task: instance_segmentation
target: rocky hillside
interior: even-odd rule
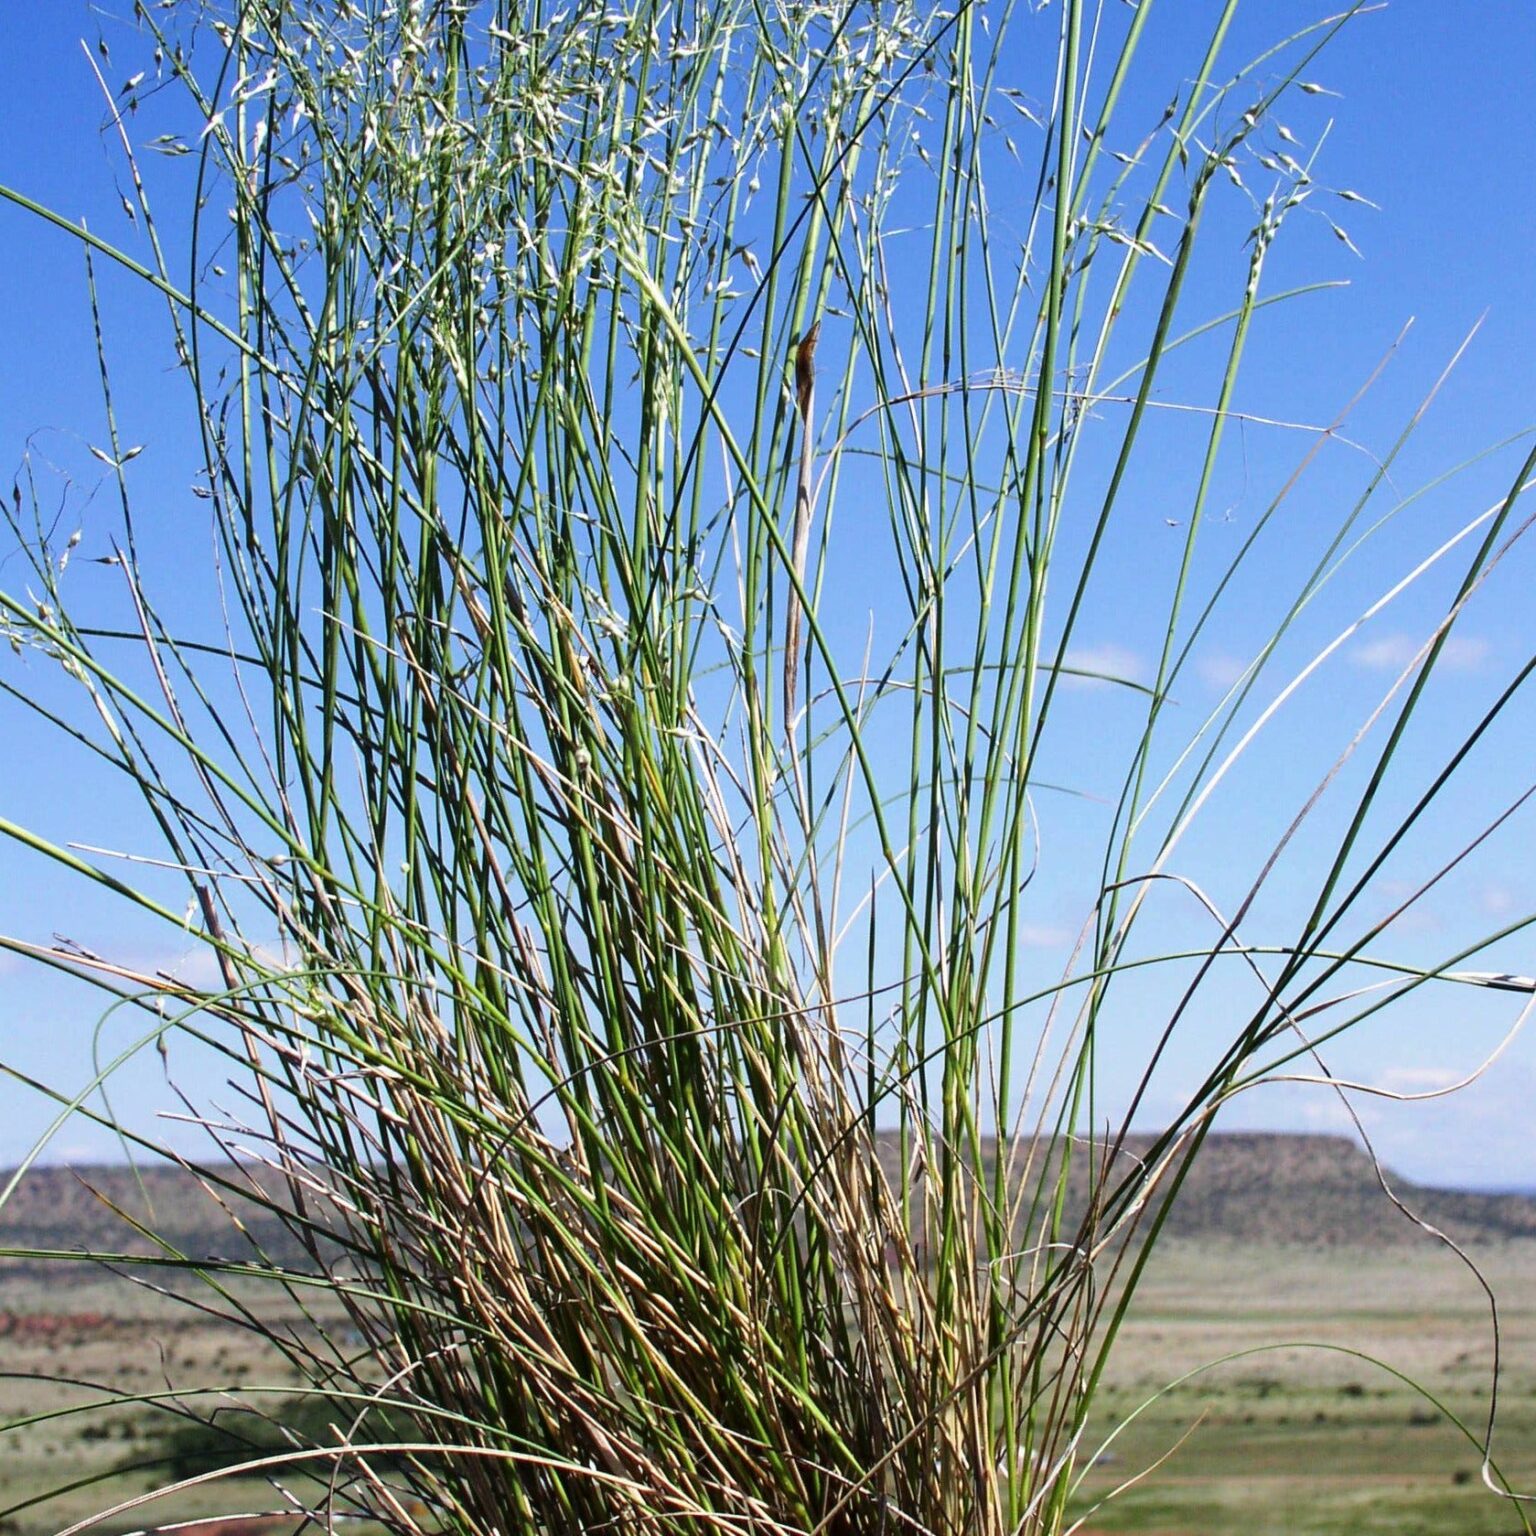
[[[180,1255],[197,1260],[219,1257],[229,1260],[310,1268],[306,1253],[276,1215],[222,1190],[218,1199],[189,1174],[173,1166],[150,1166],[137,1171],[120,1166],[30,1168],[0,1212],[0,1248],[29,1250],[151,1256],[165,1251],[134,1225],[154,1233]],[[0,1276],[25,1272],[63,1281],[89,1273],[93,1266],[6,1257],[0,1259]],[[270,1171],[262,1170],[258,1186],[276,1189],[278,1181]],[[9,1182],[9,1175],[0,1175],[0,1188]]]
[[[1173,1238],[1225,1239],[1238,1243],[1379,1246],[1416,1241],[1416,1231],[1384,1198],[1366,1153],[1343,1137],[1232,1133],[1213,1135],[1194,1163],[1165,1230]],[[246,1236],[223,1207],[188,1174],[170,1167],[147,1168],[137,1177],[123,1166],[75,1169],[34,1168],[0,1210],[0,1248],[154,1254],[154,1245],[117,1211],[165,1237],[186,1257],[267,1261],[303,1269],[311,1267],[301,1247],[275,1216],[249,1203],[233,1202]],[[1481,1194],[1422,1188],[1393,1178],[1394,1189],[1413,1210],[1460,1241],[1483,1242],[1536,1237],[1536,1198],[1512,1194]],[[32,1259],[0,1258],[0,1278],[25,1272],[66,1280],[92,1266],[46,1265]],[[1081,1210],[1088,1186],[1080,1174],[1072,1180],[1070,1201]],[[893,1166],[897,1152],[894,1141],[881,1137],[882,1160]],[[1137,1137],[1127,1149],[1134,1156],[1146,1150],[1151,1138]],[[275,1176],[264,1171],[261,1182],[275,1191]]]
[[[1423,1241],[1423,1234],[1386,1197],[1370,1157],[1350,1139],[1339,1136],[1233,1132],[1212,1134],[1195,1158],[1163,1231],[1168,1237],[1280,1245],[1381,1247]],[[1385,1175],[1394,1193],[1416,1215],[1460,1242],[1483,1243],[1536,1237],[1536,1196],[1463,1192],[1414,1185],[1387,1170]],[[1067,1204],[1075,1220],[1088,1206],[1090,1161],[1083,1151],[1073,1158]],[[1128,1138],[1121,1155],[1128,1162],[1149,1153],[1155,1138],[1141,1135]],[[882,1137],[881,1156],[889,1179],[894,1177],[898,1153],[893,1141]],[[990,1182],[996,1148],[985,1149],[986,1174]]]
[[[1213,1134],[1197,1158],[1181,1190],[1166,1229],[1173,1236],[1228,1239],[1248,1243],[1385,1245],[1419,1240],[1420,1233],[1384,1196],[1371,1160],[1363,1150],[1346,1137],[1247,1133]],[[1415,1214],[1460,1241],[1481,1242],[1536,1237],[1536,1199],[1525,1195],[1460,1192],[1414,1185],[1386,1171],[1392,1190]],[[1135,1138],[1131,1150],[1144,1150],[1151,1138]]]

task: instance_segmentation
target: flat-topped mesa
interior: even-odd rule
[[[1381,1247],[1427,1240],[1423,1231],[1399,1211],[1383,1191],[1370,1154],[1343,1135],[1234,1131],[1211,1133],[1187,1173],[1164,1229],[1168,1237],[1258,1244]],[[1536,1198],[1525,1194],[1460,1191],[1416,1185],[1386,1169],[1385,1176],[1395,1195],[1418,1216],[1460,1242],[1494,1242],[1536,1237]],[[1069,1172],[1066,1205],[1073,1223],[1087,1207],[1090,1167],[1102,1176],[1103,1146],[1097,1154],[1084,1142],[1078,1143]],[[900,1152],[895,1132],[877,1134],[880,1160],[889,1178],[895,1179]],[[1137,1133],[1124,1138],[1121,1160],[1143,1158],[1159,1143],[1155,1134]],[[1043,1160],[1059,1156],[1059,1145],[1037,1148],[1030,1176],[1038,1179]],[[983,1143],[984,1180],[990,1185],[997,1143]],[[1016,1169],[1027,1165],[1030,1147],[1015,1143],[1012,1156]]]
[[[1170,1238],[1230,1241],[1247,1245],[1395,1246],[1427,1239],[1384,1195],[1368,1153],[1344,1136],[1239,1131],[1212,1133],[1185,1178],[1164,1231]],[[0,1247],[154,1255],[152,1245],[91,1191],[92,1187],[192,1258],[256,1261],[255,1251],[197,1179],[181,1168],[100,1165],[75,1169],[48,1166],[31,1168],[0,1212]],[[1388,1183],[1410,1210],[1460,1242],[1495,1242],[1536,1237],[1536,1197],[1521,1194],[1468,1192],[1418,1186],[1387,1171]],[[247,1202],[231,1202],[268,1261],[302,1270],[313,1268],[309,1257],[275,1214]],[[1078,1145],[1068,1174],[1067,1215],[1074,1225],[1086,1207],[1090,1166],[1103,1167],[1084,1142]],[[892,1130],[875,1134],[876,1154],[891,1188],[899,1188],[900,1141]],[[270,1169],[241,1169],[237,1178],[255,1177],[273,1201],[282,1203],[282,1179]],[[1141,1158],[1151,1151],[1158,1138],[1142,1133],[1126,1137],[1121,1158]],[[96,1266],[62,1262],[46,1268],[63,1282],[91,1277]],[[35,1261],[0,1259],[0,1278],[39,1268]],[[991,1188],[997,1144],[983,1143],[983,1187]],[[1032,1176],[1038,1179],[1043,1159],[1059,1156],[1059,1146],[1037,1148]],[[1024,1168],[1030,1148],[1014,1146],[1015,1169]]]

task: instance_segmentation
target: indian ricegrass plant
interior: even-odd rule
[[[1425,564],[1457,569],[1455,597],[1369,735],[1339,745],[1373,764],[1309,861],[1307,908],[1293,936],[1255,940],[1248,919],[1275,860],[1225,909],[1180,870],[1186,833],[1318,659],[1273,682],[1290,634],[1392,490],[1393,449],[1376,461],[1228,695],[1191,729],[1170,703],[1291,494],[1288,480],[1215,573],[1196,554],[1220,479],[1236,384],[1281,226],[1332,208],[1279,112],[1307,110],[1314,58],[1349,15],[1325,18],[1245,64],[1228,59],[1234,4],[1203,6],[1204,51],[1172,68],[1143,51],[1153,8],[733,0],[183,4],[138,8],[147,72],[107,96],[136,222],[130,250],[5,191],[81,243],[89,275],[126,268],[164,313],[203,467],[191,492],[215,531],[218,635],[176,605],[198,572],[142,561],[144,464],[118,426],[109,326],[98,325],[120,532],[102,550],[129,618],[113,629],[82,613],[66,549],[18,495],[10,515],[28,573],[0,602],[29,667],[53,660],[84,693],[96,725],[41,701],[76,750],[136,785],[182,894],[6,823],[9,834],[206,947],[219,976],[203,988],[82,952],[7,945],[90,978],[148,1016],[142,1042],[215,1053],[242,1083],[243,1114],[209,1115],[202,1180],[277,1211],[310,1256],[304,1267],[163,1253],[207,1279],[209,1305],[241,1312],[247,1278],[344,1308],[366,1347],[272,1329],[272,1343],[339,1407],[349,1433],[253,1459],[298,1499],[404,1531],[1059,1532],[1076,1517],[1094,1395],[1136,1281],[1219,1106],[1366,1014],[1426,984],[1489,985],[1461,956],[1373,971],[1385,989],[1336,992],[1376,952],[1361,893],[1528,679],[1523,668],[1419,802],[1381,822],[1396,759],[1456,620],[1523,529],[1514,487]],[[1098,601],[1171,378],[1196,411],[1173,570],[1146,584],[1151,680],[1084,657]],[[1096,890],[1066,971],[1043,979],[1029,964],[1057,741],[1083,699],[1134,724],[1102,735],[1119,790],[1076,873]],[[1169,1044],[1234,966],[1254,987],[1164,1133],[1124,1141]],[[1102,1111],[1109,1009],[1160,966],[1177,981],[1161,1019],[1137,1031],[1141,1088]],[[1209,304],[1202,224],[1251,224],[1227,300]],[[186,201],[164,217],[140,126],[158,112]],[[1185,894],[1178,943],[1148,950],[1139,934],[1160,886]]]

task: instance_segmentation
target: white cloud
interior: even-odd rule
[[[1529,1132],[1529,1107],[1536,1093],[1536,1074],[1529,1049],[1517,1042],[1515,1053],[1497,1060],[1482,1076],[1455,1092],[1431,1099],[1397,1100],[1355,1093],[1349,1097],[1386,1169],[1417,1183],[1464,1188],[1481,1186],[1536,1187],[1536,1155]],[[1298,1096],[1310,1093],[1314,1098],[1282,1099],[1284,1085],[1275,1085],[1271,1122],[1294,1129],[1352,1131],[1345,1109],[1332,1089],[1292,1089]],[[1388,1066],[1365,1078],[1374,1086],[1399,1095],[1435,1093],[1461,1082],[1477,1062],[1457,1066],[1422,1063]]]
[[[1392,1094],[1418,1095],[1441,1092],[1459,1082],[1463,1076],[1448,1067],[1393,1067],[1382,1073],[1373,1085],[1384,1092]]]
[[[1354,666],[1370,671],[1400,672],[1410,664],[1423,646],[1424,640],[1396,631],[1359,644],[1348,653]],[[1445,642],[1438,665],[1448,670],[1468,672],[1479,669],[1489,656],[1490,648],[1488,641],[1480,636],[1453,634]]]
[[[224,989],[223,973],[217,952],[210,947],[200,946],[154,968],[184,984],[201,990]]]
[[[1441,663],[1452,670],[1467,671],[1479,669],[1488,658],[1491,648],[1487,640],[1479,636],[1452,635],[1447,641],[1442,654]]]
[[[1209,687],[1216,690],[1225,691],[1233,686],[1243,675],[1249,664],[1240,658],[1224,652],[1211,652],[1200,657],[1196,663],[1196,671],[1201,680]]]
[[[218,951],[211,944],[194,943],[175,955],[164,951],[132,954],[125,956],[108,953],[107,958],[128,970],[148,975],[164,975],[190,988],[204,992],[224,992],[226,983]],[[288,963],[276,949],[257,943],[246,943],[244,947],[257,964],[273,971],[283,971]]]
[[[1350,653],[1350,659],[1358,668],[1375,671],[1399,671],[1409,663],[1419,647],[1408,635],[1399,633],[1380,637],[1354,647]]]
[[[109,1136],[105,1136],[94,1142],[81,1141],[62,1143],[50,1143],[40,1161],[54,1164],[79,1165],[113,1158],[121,1153],[121,1144]]]
[[[1481,887],[1476,895],[1476,903],[1484,915],[1495,918],[1503,917],[1513,913],[1517,904],[1516,894],[1507,886],[1493,881]]]
[[[1387,934],[1398,939],[1409,935],[1439,933],[1444,927],[1444,918],[1428,895],[1418,896],[1402,912],[1397,909],[1416,895],[1422,883],[1398,879],[1378,881],[1373,888],[1377,902],[1376,919],[1381,920],[1396,912]]]
[[[1143,657],[1133,649],[1111,642],[1106,643],[1069,650],[1063,659],[1063,665],[1077,670],[1063,675],[1063,682],[1069,686],[1085,688],[1109,687],[1115,679],[1143,682],[1147,668]],[[1096,676],[1083,676],[1082,673],[1101,674]]]
[[[1017,931],[1018,942],[1025,948],[1059,949],[1068,946],[1075,938],[1074,932],[1067,927],[1058,925],[1024,923]]]
[[[1311,1134],[1356,1134],[1354,1120],[1334,1089],[1324,1084],[1259,1079],[1240,1092],[1224,1110],[1217,1128],[1226,1130],[1277,1131]],[[1302,1074],[1316,1073],[1316,1063],[1304,1058],[1289,1069]]]
[[[1301,1129],[1318,1134],[1357,1134],[1356,1117],[1351,1115],[1349,1109],[1331,1088],[1319,1087],[1296,1106],[1295,1115]]]
[[[1536,1075],[1526,1050],[1523,1059],[1502,1058],[1487,1073],[1465,1089],[1443,1098],[1406,1105],[1377,1100],[1380,1127],[1374,1134],[1385,1161],[1419,1182],[1457,1187],[1484,1185],[1536,1187],[1536,1165],[1529,1128],[1532,1097],[1536,1092]],[[1427,1085],[1439,1069],[1409,1068],[1383,1073],[1383,1080],[1400,1075]],[[1463,1074],[1445,1073],[1454,1081]]]

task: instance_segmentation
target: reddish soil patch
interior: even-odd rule
[[[19,1313],[0,1310],[0,1337],[24,1342],[33,1341],[77,1340],[87,1336],[113,1332],[123,1326],[119,1319],[97,1312],[59,1313]]]

